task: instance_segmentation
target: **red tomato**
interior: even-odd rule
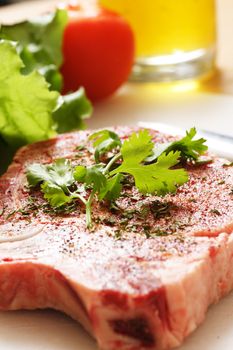
[[[82,85],[85,89],[88,97],[93,101],[101,99],[110,95],[127,80],[134,60],[134,39],[132,31],[129,25],[123,18],[116,14],[106,10],[97,7],[93,7],[91,13],[83,7],[77,6],[71,6],[69,13],[69,21],[65,30],[64,35],[63,47],[64,61],[61,71],[64,78],[64,87],[63,92],[65,93],[77,90]]]

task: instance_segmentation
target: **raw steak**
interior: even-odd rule
[[[81,323],[96,339],[100,348],[107,350],[169,349],[178,346],[204,319],[208,306],[216,302],[233,288],[233,167],[225,167],[226,160],[214,158],[211,164],[189,167],[190,181],[178,189],[176,195],[167,195],[163,198],[152,196],[142,196],[136,190],[129,187],[117,202],[117,210],[104,203],[94,203],[94,214],[95,230],[91,232],[87,231],[85,225],[85,211],[80,203],[68,207],[66,212],[53,212],[45,202],[38,190],[29,190],[24,172],[28,165],[35,162],[49,163],[60,157],[70,158],[75,164],[87,164],[93,162],[91,146],[87,140],[88,131],[62,135],[55,139],[21,148],[16,155],[12,164],[0,181],[0,310],[51,308],[63,311]],[[151,131],[156,142],[164,142],[173,138]],[[132,129],[122,127],[116,130],[124,139],[131,133]],[[82,151],[76,149],[81,145],[85,147]]]

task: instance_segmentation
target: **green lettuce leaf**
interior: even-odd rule
[[[59,102],[59,106],[53,114],[53,119],[57,124],[57,128],[56,128],[59,133],[63,133],[67,132],[71,130],[80,129],[84,129],[85,125],[83,120],[90,116],[92,112],[92,106],[90,102],[86,97],[84,89],[80,88],[77,92],[71,93],[67,95],[60,97]]]
[[[3,25],[0,30],[0,38],[18,42],[17,43],[17,49],[25,66],[21,68],[23,74],[28,74],[37,69],[46,79],[50,84],[50,89],[60,91],[62,87],[62,77],[59,71],[59,67],[61,66],[63,60],[62,53],[62,42],[64,30],[68,20],[67,11],[58,9],[56,12],[41,16],[35,19],[9,26]]]
[[[92,111],[92,107],[90,101],[86,98],[84,90],[81,87],[77,92],[64,96],[60,96],[58,92],[49,90],[48,84],[42,75],[36,71],[26,74],[22,74],[23,63],[17,51],[16,43],[6,40],[1,39],[0,42],[0,55],[1,59],[0,72],[0,153],[5,155],[0,158],[0,169],[3,171],[9,163],[15,150],[19,147],[26,144],[48,139],[56,135],[56,131],[63,132],[84,128],[84,119],[88,117]]]
[[[0,55],[1,59],[0,70],[0,134],[7,143],[15,149],[22,145],[41,140],[45,140],[55,135],[52,113],[57,104],[58,97],[58,93],[54,91],[49,91],[48,84],[45,80],[39,73],[35,71],[27,75],[23,75],[21,71],[23,64],[16,51],[16,47],[9,41],[2,40],[0,43]]]

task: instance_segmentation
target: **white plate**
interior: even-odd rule
[[[122,90],[118,96],[96,106],[94,116],[89,122],[90,128],[99,128],[111,125],[124,124],[135,125],[138,121],[151,122],[162,122],[186,128],[194,125],[199,128],[207,129],[233,135],[233,97],[208,94],[178,92],[171,94],[158,93],[151,87],[137,87],[128,86]],[[96,344],[79,325],[67,317],[52,311],[44,311],[26,312],[20,311],[0,313],[0,350],[97,350]],[[223,300],[216,306],[212,306],[208,313],[205,321],[194,334],[190,336],[179,350],[233,350],[233,293]]]

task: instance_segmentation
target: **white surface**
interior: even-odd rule
[[[99,128],[105,127],[114,124],[133,124],[131,125],[139,124],[140,126],[156,128],[156,124],[162,123],[178,127],[177,134],[181,134],[179,128],[183,128],[183,134],[187,128],[194,126],[198,129],[202,129],[233,136],[233,97],[214,94],[201,93],[192,91],[183,91],[184,87],[188,88],[193,86],[187,84],[174,87],[168,91],[163,88],[160,92],[154,85],[140,86],[130,85],[122,90],[120,94],[110,99],[108,103],[104,102],[96,106],[94,115],[92,119],[89,123],[90,127]],[[209,137],[207,143],[211,151],[229,159],[233,161],[233,142],[231,143]],[[167,133],[176,133],[175,128],[168,128]],[[159,128],[160,131],[165,132],[164,128]]]
[[[62,314],[51,311],[36,311],[32,312],[8,312],[0,314],[0,350],[97,350],[95,343],[91,338],[78,324]],[[179,350],[232,350],[233,346],[233,293],[219,303],[218,305],[212,306],[207,315],[205,322],[190,336]]]
[[[232,146],[233,142],[233,136],[224,135],[218,136],[218,134],[212,133],[209,131],[197,129],[197,133],[195,137],[197,139],[202,137],[202,138],[206,139],[206,143],[210,151],[221,156],[230,160],[233,160]],[[173,135],[179,135],[184,136],[185,132],[184,128],[180,128],[169,124],[153,122],[139,122],[138,125],[144,128],[149,128],[160,131],[160,132]]]
[[[96,105],[94,115],[89,124],[92,127],[100,128],[112,124],[134,124],[139,121],[152,122],[161,122],[181,127],[188,127],[195,126],[198,128],[224,133],[229,135],[233,135],[233,97],[224,95],[201,93],[193,91],[182,91],[186,86],[179,86],[172,88],[168,91],[161,88],[161,91],[152,85],[144,86],[140,85],[136,86],[130,85],[121,90],[120,94],[106,101]],[[192,87],[187,84],[187,88]]]
[[[168,94],[158,92],[151,86],[141,88],[128,86],[117,96],[96,106],[93,118],[88,125],[93,128],[109,126],[113,124],[134,124],[139,121],[169,123],[181,127],[187,127],[194,126],[233,135],[233,97],[197,93],[177,92],[172,91]],[[95,343],[76,323],[67,317],[52,311],[45,311],[25,312],[12,312],[0,313],[0,350],[97,350]],[[194,334],[190,336],[180,350],[233,350],[233,293],[216,305],[212,307],[208,313],[205,321]]]

